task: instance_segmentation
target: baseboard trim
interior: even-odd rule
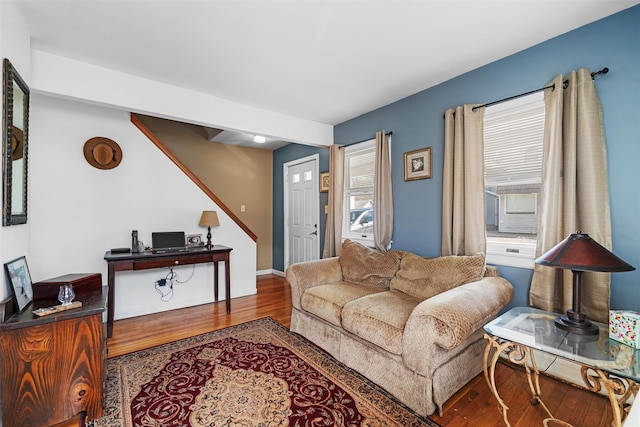
[[[277,270],[273,269],[269,269],[267,270],[259,270],[256,272],[256,276],[273,274],[281,277],[285,277],[285,276],[284,272]]]

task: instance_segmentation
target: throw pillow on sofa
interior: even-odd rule
[[[400,261],[402,256],[402,252],[396,251],[382,252],[368,247],[348,239],[344,241],[339,260],[341,267],[344,280],[347,281],[371,287],[388,289],[390,281],[394,276],[400,266]]]
[[[482,252],[472,256],[447,256],[435,258],[425,258],[407,252],[403,257],[398,271],[390,283],[390,288],[400,291],[420,299],[425,300],[431,297],[466,283],[479,280],[484,277],[485,269],[485,256]]]

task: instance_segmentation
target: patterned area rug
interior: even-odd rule
[[[383,390],[360,375],[350,370],[301,336],[292,333],[272,319],[264,318],[210,333],[107,360],[107,383],[104,416],[94,421],[95,427],[172,426],[229,426],[239,427],[262,426],[368,426],[439,426],[432,421],[417,415]]]

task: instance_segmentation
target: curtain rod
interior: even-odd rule
[[[554,84],[547,86],[534,90],[516,95],[499,100],[491,102],[478,106],[472,108],[472,111],[476,111],[477,109],[494,105],[515,99],[535,93],[545,90],[550,88],[555,89],[555,85]],[[599,71],[590,73],[593,80],[598,75],[607,74],[610,70],[606,67]],[[563,87],[566,88],[568,84],[568,80],[563,81]]]
[[[549,88],[555,89],[555,85],[553,84],[548,86],[524,93],[499,100],[487,103],[483,105],[477,106],[472,108],[472,111],[476,111],[477,109],[490,106],[522,97],[528,95],[542,91]],[[596,72],[591,72],[591,78],[594,79],[596,75],[605,74],[609,73],[609,69],[606,67],[601,70]],[[568,80],[563,81],[563,87],[566,88],[568,84]]]
[[[375,138],[375,135],[374,138],[368,138],[360,141],[352,142],[351,143],[339,146],[339,148],[342,148],[357,144],[365,142]],[[386,133],[385,132],[385,136],[390,136],[394,133],[391,131]]]

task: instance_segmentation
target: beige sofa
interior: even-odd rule
[[[346,240],[340,257],[293,264],[286,271],[286,278],[291,286],[293,308],[290,329],[306,337],[337,359],[381,386],[419,414],[430,416],[437,408],[441,414],[443,403],[482,370],[484,344],[482,327],[513,299],[513,288],[509,282],[498,276],[495,268],[485,266],[484,254],[458,257],[423,258],[408,252],[397,251],[379,252]]]

